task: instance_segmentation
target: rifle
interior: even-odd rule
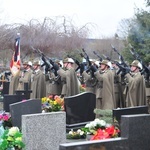
[[[98,57],[101,62],[102,62],[103,58],[100,56],[94,51],[92,52]]]
[[[113,45],[111,44],[112,49],[118,54],[119,58],[119,59],[121,62],[121,64],[120,64],[116,62],[116,64],[119,68],[119,71],[117,73],[118,75],[121,71],[123,74],[122,74],[124,77],[124,74],[130,71],[130,67],[126,64],[123,57]]]
[[[113,45],[111,44],[112,49],[118,54],[119,58],[120,62],[121,60],[121,65],[125,66],[123,67],[128,67],[128,66],[125,62],[123,57]]]
[[[88,69],[86,70],[89,70],[91,74],[92,79],[94,77],[94,73],[91,69],[92,64],[91,63],[89,59],[89,57],[85,51],[83,47],[82,50],[84,54],[81,53],[81,56],[85,58],[87,63],[88,63]]]
[[[103,57],[109,61],[111,61],[111,58],[107,56],[104,54],[103,53]]]
[[[141,71],[141,74],[147,73],[145,75],[147,76],[145,77],[148,82],[150,75],[150,70],[144,63],[140,56],[130,44],[130,49],[131,47],[130,52],[136,60],[140,60],[139,61],[142,65],[143,69],[139,71]]]
[[[84,57],[85,58],[87,63],[88,63],[88,66],[91,66],[91,61],[90,63],[89,57],[85,51],[83,47],[82,50],[84,54],[81,53],[81,57]]]
[[[49,62],[49,58],[43,54],[44,53],[39,50],[40,49],[35,49],[35,48],[31,46],[32,50],[38,54],[39,54],[39,55],[44,63],[40,66],[42,67],[45,66],[45,71],[46,73],[51,70],[51,66]]]

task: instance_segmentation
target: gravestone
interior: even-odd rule
[[[63,112],[59,112],[41,113],[37,114],[23,115],[22,118],[22,128],[23,140],[25,144],[25,150],[59,150],[59,144],[67,142],[66,141],[66,116],[65,112],[61,111]]]
[[[3,107],[4,111],[9,112],[10,112],[9,105],[14,103],[19,102],[27,98],[25,98],[25,95],[11,95],[5,94],[3,100]]]
[[[24,83],[24,90],[17,90],[15,91],[16,95],[24,95],[26,99],[30,99],[30,95],[32,92],[33,91],[29,89],[28,84],[29,83]]]
[[[33,114],[40,113],[42,112],[41,105],[41,100],[37,99],[30,99],[28,100],[16,103],[10,104],[10,112],[12,120],[12,122],[13,126],[17,126],[17,127],[21,128],[22,116],[22,115],[29,114]]]
[[[113,109],[113,120],[116,120],[120,125],[121,121],[121,115],[126,115],[141,114],[148,114],[149,113],[148,110],[148,106],[144,105],[143,106],[129,107],[125,108]]]
[[[121,137],[116,138],[99,140],[89,141],[81,141],[69,143],[66,143],[60,144],[59,150],[150,150],[150,137],[149,139],[150,131],[150,114],[138,114],[136,115],[122,115],[121,118]]]
[[[7,94],[9,94],[9,86],[10,82],[3,82],[3,86],[2,95]]]
[[[85,92],[74,96],[66,97],[64,99],[64,105],[66,113],[66,129],[68,130],[72,129],[76,129],[82,126],[85,126],[89,121],[93,121],[95,119],[95,115],[94,110],[96,106],[96,95],[90,92]]]

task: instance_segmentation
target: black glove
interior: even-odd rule
[[[97,70],[97,69],[95,65],[91,65],[91,67],[90,68],[92,72],[96,72]]]
[[[82,74],[85,69],[84,70],[85,67],[83,63],[81,63],[80,66],[80,75],[82,75]]]
[[[130,69],[128,68],[124,68],[122,71],[121,75],[122,77],[126,75],[128,73],[130,73]]]
[[[59,71],[59,66],[55,63],[54,62],[53,67],[55,76],[59,75],[57,73],[58,69]]]
[[[89,73],[91,69],[90,68],[89,66],[86,70],[87,73]]]
[[[54,63],[50,58],[49,61],[53,67]]]

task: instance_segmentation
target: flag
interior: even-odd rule
[[[17,37],[15,40],[14,47],[14,51],[11,62],[10,63],[10,71],[12,72],[13,76],[14,76],[19,73],[21,65],[20,54],[20,37]]]

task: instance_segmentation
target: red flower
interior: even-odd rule
[[[106,132],[112,137],[116,136],[117,134],[118,136],[119,131],[120,133],[119,129],[117,129],[113,126],[108,127],[106,128]]]
[[[47,98],[53,99],[53,95],[49,95],[49,97]]]
[[[3,118],[4,121],[8,121],[10,117],[8,115],[4,115]]]
[[[3,119],[3,115],[0,114],[0,120]]]
[[[98,129],[96,134],[92,136],[90,140],[97,140],[110,138],[109,133],[102,129]]]

